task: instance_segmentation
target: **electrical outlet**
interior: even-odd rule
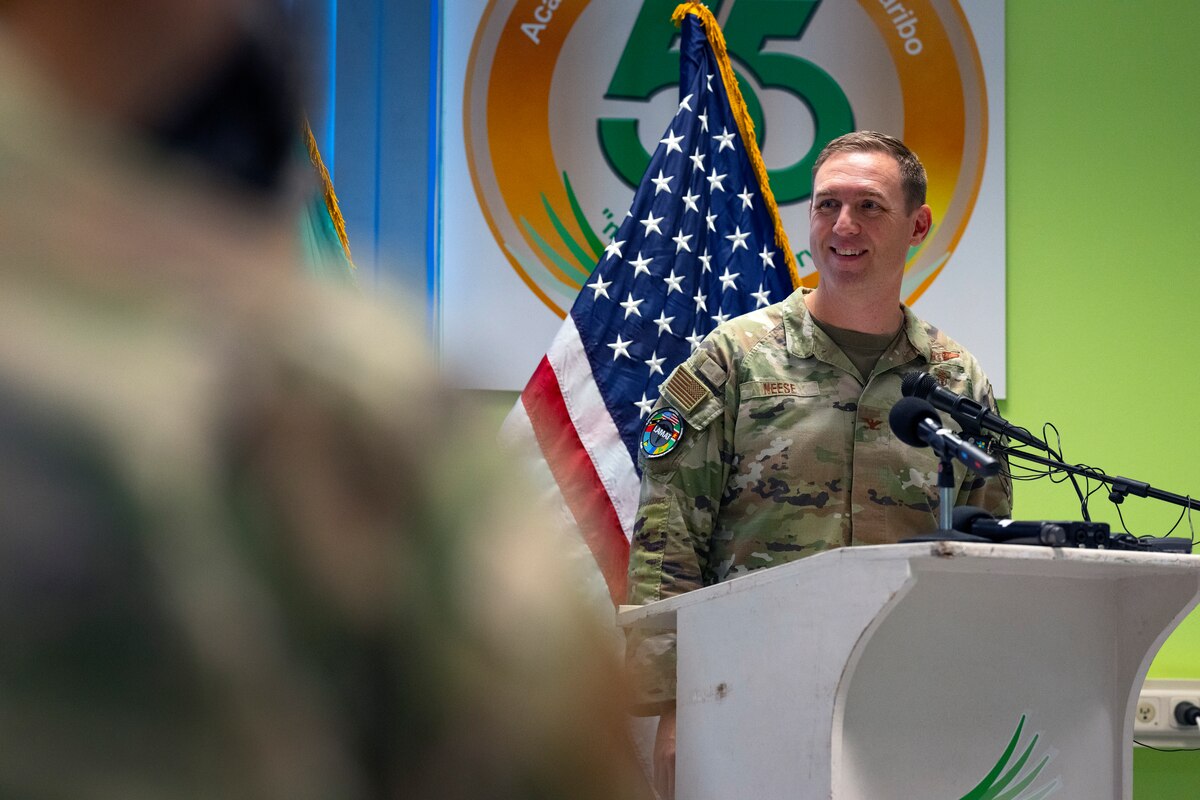
[[[1188,702],[1192,705],[1200,706],[1200,694],[1191,695],[1173,696],[1169,699],[1168,710],[1168,722],[1174,728],[1181,730],[1195,732],[1200,736],[1200,726],[1182,724],[1176,717],[1176,709],[1181,705]]]
[[[1176,720],[1175,709],[1181,704],[1187,702],[1200,706],[1200,680],[1147,680],[1133,706],[1133,738],[1155,747],[1180,748],[1200,748],[1200,726],[1186,726]]]

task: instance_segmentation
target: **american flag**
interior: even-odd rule
[[[796,268],[768,188],[756,176],[765,173],[736,81],[727,86],[724,76],[733,77],[718,26],[707,9],[695,2],[682,15],[680,101],[634,197],[631,208],[607,247],[505,424],[504,438],[510,442],[533,437],[553,483],[549,488],[587,544],[615,605],[624,599],[628,549],[637,510],[640,476],[636,457],[645,422],[659,394],[659,385],[720,322],[784,299],[795,287]]]

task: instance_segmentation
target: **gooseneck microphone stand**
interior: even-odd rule
[[[1108,475],[1097,469],[1066,464],[1060,460],[1048,458],[1021,450],[1012,448],[1004,448],[1005,453],[1011,457],[1016,457],[1073,475],[1104,483],[1110,487],[1109,498],[1114,504],[1120,505],[1127,496],[1131,495],[1156,499],[1189,509],[1200,511],[1200,500],[1195,499],[1152,487],[1149,483],[1121,476]]]

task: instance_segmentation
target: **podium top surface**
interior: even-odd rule
[[[1200,578],[1200,555],[1137,551],[1047,547],[1023,545],[936,541],[916,543],[844,547],[807,557],[791,563],[754,571],[720,583],[642,606],[621,606],[616,617],[620,627],[634,627],[654,619],[655,624],[672,623],[677,610],[776,581],[799,580],[830,570],[849,569],[893,569],[899,567],[915,572],[956,572],[1073,578],[1113,579],[1192,572]]]

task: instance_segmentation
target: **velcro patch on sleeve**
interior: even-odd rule
[[[699,369],[700,374],[707,380],[714,391],[718,391],[723,386],[727,376],[726,371],[718,364],[710,358],[705,358]]]
[[[703,383],[693,375],[686,365],[681,365],[671,375],[664,388],[678,403],[682,411],[686,414],[694,410],[710,393]]]
[[[703,351],[698,351],[687,361],[679,366],[660,387],[664,401],[678,410],[688,425],[695,430],[703,430],[724,411],[724,387],[727,381],[727,374],[724,368]]]
[[[682,437],[684,429],[683,421],[679,412],[668,406],[654,411],[650,416],[644,427],[641,442],[641,449],[647,458],[658,458],[666,455],[674,449]]]
[[[931,353],[931,362],[936,363],[940,363],[959,358],[961,354],[957,351],[941,350],[936,350]]]

